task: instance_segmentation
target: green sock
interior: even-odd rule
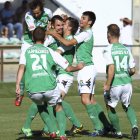
[[[41,106],[37,105],[38,109],[38,111],[42,119],[47,126],[49,130],[49,131],[51,135],[54,131],[55,132],[53,128],[51,120],[45,105]]]
[[[58,129],[57,130],[56,121],[56,116],[55,118],[54,113],[55,113],[52,106],[47,106],[47,108],[49,115],[50,116],[53,127],[53,128],[56,133]],[[46,126],[45,125],[45,127],[46,127]]]
[[[98,115],[98,116],[100,120],[103,124],[105,128],[109,127],[110,124],[106,117],[102,108],[99,104],[100,103],[96,103],[95,105]]]
[[[92,104],[88,104],[90,105],[86,105],[86,107],[88,114],[92,121],[94,125],[94,129],[101,130],[102,128],[101,124],[100,124],[98,116],[97,111],[94,105]]]
[[[20,83],[21,95],[24,95],[25,81],[25,75],[24,73]]]
[[[129,108],[125,109],[125,111],[130,122],[132,127],[132,129],[135,124],[137,127],[137,123],[134,109],[131,107],[127,107]]]
[[[64,111],[60,111],[56,113],[56,117],[58,124],[60,132],[60,136],[64,136],[65,137],[66,121],[65,115]]]
[[[119,119],[117,113],[116,114],[115,110],[110,110],[112,111],[106,111],[108,112],[108,116],[112,124],[116,130],[116,132],[121,132],[119,123]]]
[[[35,117],[38,112],[38,110],[37,105],[33,102],[31,106],[30,107],[26,121],[24,128],[26,129],[30,129],[31,123],[32,121]]]
[[[82,126],[81,125],[81,124],[76,117],[71,106],[69,104],[62,100],[62,105],[64,112],[66,116],[73,124],[74,125],[78,127]]]

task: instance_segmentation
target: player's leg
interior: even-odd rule
[[[96,67],[94,65],[93,76],[92,74],[93,81],[92,79],[91,83],[93,86],[92,85],[92,90],[91,101],[93,105],[95,105],[98,115],[99,118],[101,122],[102,122],[106,133],[110,132],[115,133],[115,129],[113,127],[109,122],[106,117],[102,108],[99,103],[95,100],[94,96],[95,82],[96,77],[97,73]]]
[[[120,126],[119,123],[119,119],[117,114],[115,110],[115,108],[120,98],[121,93],[122,91],[122,87],[120,86],[116,86],[118,87],[110,87],[112,88],[108,91],[104,91],[104,100],[106,104],[108,116],[110,121],[115,129],[116,129],[116,136],[120,138],[124,137],[123,136],[121,132]]]
[[[24,126],[25,129],[30,129],[31,124],[32,120],[33,120],[38,112],[38,110],[37,105],[33,102],[31,106],[30,107],[26,121],[25,125]]]
[[[127,84],[123,86],[123,92],[121,98],[122,106],[127,115],[128,118],[131,124],[132,128],[132,133],[131,138],[133,139],[137,139],[138,135],[138,130],[136,117],[134,109],[130,106],[130,104],[132,93],[132,86],[131,84]]]
[[[34,102],[37,104],[38,111],[42,119],[47,126],[49,130],[50,134],[51,137],[54,138],[56,137],[56,134],[53,128],[50,116],[49,116],[46,106],[44,104],[45,99],[44,98],[44,94],[49,94],[49,92],[44,92],[46,93],[39,93],[31,94],[33,93],[28,93],[29,98]]]
[[[72,122],[73,126],[71,130],[67,132],[67,136],[72,136],[77,133],[80,132],[82,132],[84,130],[82,125],[78,120],[74,113],[72,108],[69,104],[64,101],[64,99],[66,95],[67,94],[69,89],[73,82],[73,76],[71,76],[67,74],[60,74],[62,75],[58,75],[57,78],[57,84],[61,92],[63,101],[62,102],[62,106],[65,113],[65,116]]]
[[[46,100],[48,105],[51,106],[53,106],[56,112],[56,119],[59,127],[60,133],[60,140],[63,140],[65,138],[65,140],[68,140],[65,136],[66,122],[65,114],[62,107],[62,102],[61,93],[58,87],[57,88],[57,85],[55,89],[45,93],[44,92],[44,96]]]
[[[86,66],[81,70],[78,72],[77,80],[78,82],[78,91],[80,96],[81,94],[81,100],[84,106],[86,107],[87,111],[88,114],[92,121],[94,125],[94,129],[93,134],[89,135],[90,137],[94,137],[100,135],[102,135],[104,133],[104,129],[102,132],[102,127],[99,120],[97,111],[95,105],[92,104],[91,99],[92,88],[93,84],[92,85],[94,77],[93,76],[94,66],[92,65],[88,66]]]

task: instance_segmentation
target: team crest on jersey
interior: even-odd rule
[[[38,26],[42,23],[39,21],[37,21],[36,24]]]
[[[59,79],[58,81],[57,79],[57,83],[60,83]]]
[[[85,86],[85,83],[84,85],[83,80],[80,80],[79,86],[80,84],[81,88],[83,86]]]
[[[45,24],[48,20],[48,19],[47,16],[44,20]]]

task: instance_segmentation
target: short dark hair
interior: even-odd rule
[[[76,31],[77,32],[79,25],[79,24],[78,20],[71,17],[68,17],[67,19],[69,22],[69,27],[72,27],[71,33],[73,34],[71,35],[75,35]]]
[[[42,27],[37,27],[33,32],[33,37],[35,44],[37,41],[41,41],[43,43],[44,42],[45,34],[45,29]]]
[[[8,3],[11,4],[11,2],[10,1],[6,1],[4,4],[5,7],[7,3],[8,5]]]
[[[33,1],[29,3],[29,8],[32,10],[36,9],[39,5],[41,11],[42,11],[45,4],[44,0],[33,0]]]
[[[92,23],[90,27],[92,27],[96,20],[96,16],[94,12],[90,11],[86,11],[82,13],[84,14],[82,15],[85,15],[89,17],[88,20],[88,21],[92,21]]]
[[[54,25],[56,20],[64,21],[63,20],[63,19],[60,15],[56,15],[52,17],[51,21],[51,25]]]
[[[112,37],[117,38],[119,38],[120,32],[120,28],[115,24],[109,24],[111,25],[107,26],[108,30],[107,33],[109,33]]]
[[[127,26],[129,23],[125,21],[123,21]],[[125,18],[123,19],[127,19],[129,18]]]

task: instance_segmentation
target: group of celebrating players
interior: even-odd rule
[[[78,71],[77,81],[78,83],[78,92],[81,97],[81,101],[86,108],[88,114],[94,125],[94,130],[92,134],[88,135],[90,137],[102,136],[110,132],[119,138],[123,138],[119,124],[119,120],[115,108],[120,98],[123,107],[132,126],[132,131],[131,138],[135,140],[138,136],[138,130],[135,113],[132,107],[130,107],[130,102],[132,94],[131,76],[135,73],[135,62],[130,51],[118,42],[120,29],[115,23],[108,26],[107,37],[110,44],[109,46],[103,49],[103,54],[107,67],[107,80],[105,85],[103,85],[104,93],[104,97],[110,122],[107,119],[101,106],[97,102],[94,97],[95,80],[97,73],[96,68],[92,60],[93,38],[93,34],[91,29],[96,19],[96,17],[94,13],[90,11],[83,12],[79,25],[78,20],[71,17],[57,15],[53,16],[51,10],[44,8],[44,1],[33,0],[29,5],[30,10],[25,14],[25,19],[27,26],[23,43],[21,48],[21,52],[17,76],[16,91],[17,97],[15,101],[15,105],[20,106],[24,93],[24,87],[25,87],[29,97],[33,102],[29,110],[26,122],[21,131],[28,137],[33,136],[30,127],[32,121],[38,112],[46,125],[42,131],[42,135],[47,135],[53,138],[60,137],[60,140],[68,140],[67,136],[74,136],[75,134],[84,130],[83,126],[76,117],[70,105],[64,101],[64,99],[73,81],[73,72]],[[65,116],[72,122],[73,126],[65,135],[66,124],[66,120]],[[72,64],[75,53],[76,53],[76,60],[77,64],[75,68]],[[59,127],[59,130],[56,125],[56,120]],[[103,126],[101,126],[100,121],[102,122]]]

